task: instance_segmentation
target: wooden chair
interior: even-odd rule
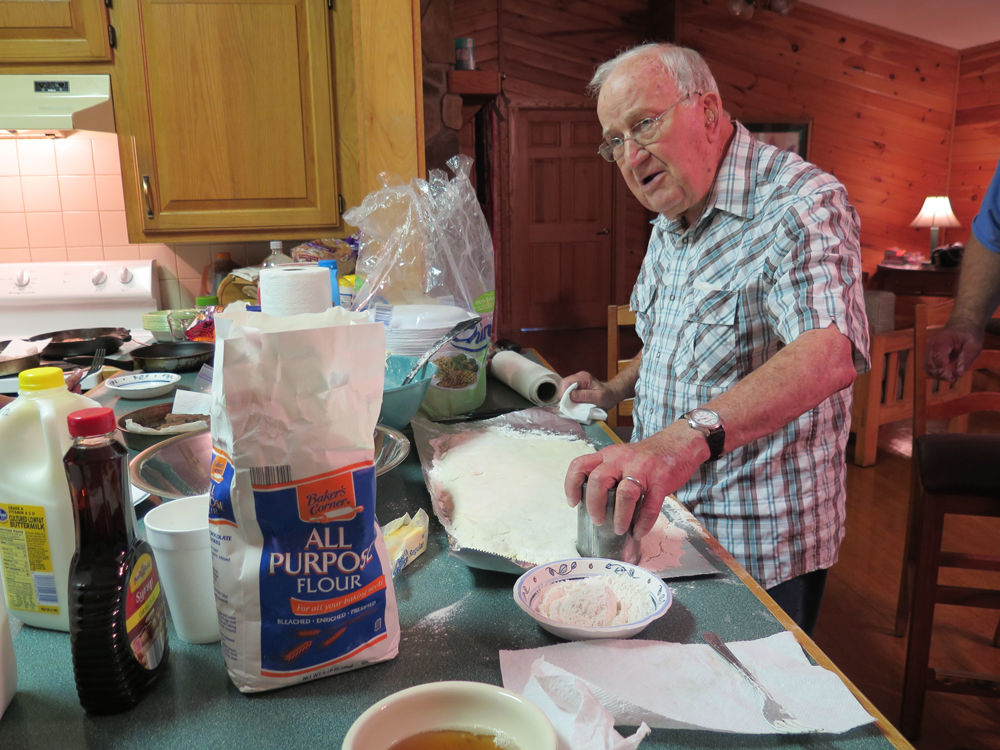
[[[609,380],[630,362],[632,358],[622,358],[620,348],[620,328],[624,326],[635,328],[635,313],[631,311],[627,305],[609,305],[607,311],[607,376]],[[633,399],[626,399],[608,411],[607,424],[612,427],[619,427],[619,417],[632,417]]]
[[[913,448],[910,503],[901,587],[895,629],[900,635],[908,618],[909,629],[902,696],[901,731],[912,740],[919,735],[926,691],[940,691],[1000,698],[1000,675],[973,674],[929,668],[929,659],[935,603],[1000,609],[1000,589],[971,586],[942,585],[938,583],[938,567],[1000,571],[1000,556],[942,550],[942,531],[947,515],[1000,517],[1000,434],[959,432],[928,433],[928,422],[947,419],[949,429],[966,429],[968,415],[978,412],[1000,413],[1000,391],[976,389],[990,377],[1000,375],[1000,350],[984,350],[968,374],[952,385],[930,378],[922,368],[930,329],[945,323],[953,302],[915,307]],[[992,643],[1000,647],[1000,627]]]
[[[881,333],[872,332],[870,339],[871,370],[856,377],[853,389],[851,431],[855,433],[853,460],[856,465],[866,467],[876,463],[879,427],[885,424],[911,418],[913,406],[913,329],[908,328]]]
[[[895,330],[896,295],[889,291],[866,289],[864,293],[865,308],[869,324],[871,369],[858,376],[854,384],[851,423],[851,431],[855,436],[853,459],[857,466],[871,466],[876,462],[879,429],[882,425],[912,418],[913,328]]]

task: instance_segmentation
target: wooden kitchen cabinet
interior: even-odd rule
[[[107,12],[103,2],[96,0],[6,0],[0,3],[0,63],[94,62],[111,60]]]
[[[121,0],[110,11],[119,38],[112,74],[129,237],[132,242],[184,242],[273,238],[304,239],[348,233],[341,213],[379,185],[377,176],[383,169],[408,179],[423,172],[422,102],[420,78],[419,0],[335,0],[329,9],[325,0]]]

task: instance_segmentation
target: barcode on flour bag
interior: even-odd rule
[[[268,333],[224,325],[222,342],[217,339],[212,412],[213,454],[209,513],[222,647],[231,679],[241,691],[251,692],[287,686],[393,658],[398,651],[399,624],[389,562],[375,513],[376,493],[373,438],[384,371],[384,328],[378,323]]]

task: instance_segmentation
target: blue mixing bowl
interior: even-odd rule
[[[421,372],[406,386],[399,385],[403,379],[419,358],[415,356],[389,355],[386,362],[383,400],[378,422],[396,429],[404,429],[418,411],[433,377],[437,371],[437,367],[431,362],[425,365]]]

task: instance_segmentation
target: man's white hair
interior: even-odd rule
[[[615,57],[601,64],[596,70],[587,88],[588,93],[596,97],[607,80],[618,67],[641,58],[647,58],[661,66],[665,74],[673,80],[681,97],[698,93],[718,92],[718,86],[707,64],[700,54],[692,49],[666,43],[648,43],[628,49]]]

